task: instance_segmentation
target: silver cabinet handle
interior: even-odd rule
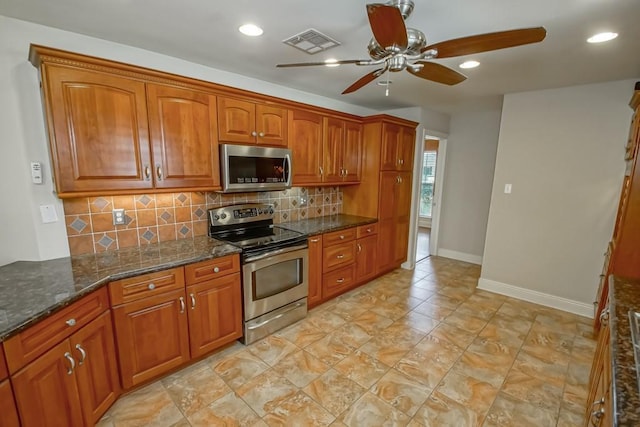
[[[593,401],[592,407],[597,406],[595,405],[600,405],[604,404],[605,400],[605,399],[603,396],[601,399],[594,402]]]
[[[599,317],[600,322],[602,325],[606,325],[608,321],[609,317],[609,309],[608,307],[604,309],[603,309]]]
[[[320,175],[322,176],[324,175],[324,171],[322,166],[319,166]]]
[[[397,176],[396,179],[396,184],[400,184],[401,181],[399,180],[401,179],[400,176]]]
[[[180,312],[181,314],[185,313],[186,307],[184,297],[179,297],[180,307]]]
[[[150,180],[151,176],[151,172],[150,167],[149,165],[145,165],[144,168],[144,172],[145,180]]]
[[[343,259],[345,257],[344,254],[340,254],[335,257],[338,259]]]
[[[163,177],[162,168],[160,164],[157,164],[156,167],[156,171],[157,177],[159,181],[163,180]]]
[[[72,327],[76,325],[76,319],[72,318],[69,318],[65,323],[70,327]]]
[[[153,283],[149,283],[148,285],[148,289],[150,290],[154,290],[156,287],[157,286]]]
[[[605,409],[603,408],[599,408],[601,409],[592,412],[591,415],[591,422],[592,426],[596,426],[596,427],[600,424],[599,421],[604,415],[605,413]],[[594,419],[595,416],[595,421]]]
[[[361,244],[358,243],[357,245],[357,249],[358,253],[361,253],[362,252],[362,248]]]
[[[367,233],[371,233],[372,231],[372,229],[370,228],[368,228],[366,229]]]
[[[346,177],[348,174],[348,169],[344,169],[344,176]]]
[[[319,242],[319,239],[317,238],[313,239],[308,240],[312,243],[316,243]]]
[[[220,270],[220,268],[216,266],[216,267],[213,268],[213,272],[216,273],[218,273]]]
[[[402,184],[403,182],[403,178],[399,176],[398,178],[399,180],[399,184]]]
[[[341,279],[337,279],[336,282],[337,283],[341,284],[342,283],[346,280],[343,278],[339,278]]]
[[[83,365],[86,359],[87,355],[86,351],[85,351],[81,345],[82,344],[76,344],[75,348],[79,351],[81,357],[80,358],[78,362],[78,365],[81,366]]]
[[[69,362],[69,366],[67,370],[67,374],[71,376],[75,368],[75,361],[72,356],[69,352],[65,352],[64,356]]]
[[[194,310],[196,306],[196,301],[195,297],[193,293],[190,294],[191,304],[191,309]]]

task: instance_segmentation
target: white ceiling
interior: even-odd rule
[[[541,43],[458,58],[435,60],[454,69],[464,60],[473,58],[481,62],[480,68],[461,71],[469,77],[465,82],[452,87],[423,80],[404,72],[391,74],[391,94],[385,97],[383,88],[373,83],[348,96],[339,93],[373,68],[351,65],[276,69],[276,63],[321,61],[330,57],[341,59],[368,59],[366,47],[371,36],[365,6],[370,0],[318,0],[314,2],[299,0],[184,0],[0,0],[0,14],[149,50],[374,109],[388,109],[419,106],[447,112],[507,93],[640,77],[640,0],[417,0],[414,11],[406,25],[424,31],[429,44],[458,37],[525,27],[545,26],[548,37]],[[285,44],[281,41],[309,28],[314,28],[341,42],[341,46],[311,56]],[[613,31],[621,34],[615,41],[599,45],[586,44],[585,38],[599,31]],[[264,36],[251,39],[239,33],[237,28],[248,21],[264,27]]]

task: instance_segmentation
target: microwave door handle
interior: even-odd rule
[[[286,181],[286,185],[287,187],[291,187],[292,183],[292,178],[291,161],[290,154],[286,154],[284,159],[283,162],[283,169],[286,173],[287,171]]]

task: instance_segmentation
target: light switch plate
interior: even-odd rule
[[[505,184],[504,191],[505,194],[511,194],[512,190],[512,184]]]
[[[58,217],[54,206],[52,205],[40,205],[40,209],[41,217],[43,224],[56,222],[58,221]]]

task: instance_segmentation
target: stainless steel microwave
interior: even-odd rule
[[[292,182],[292,174],[291,153],[290,149],[267,147],[229,144],[220,144],[220,151],[222,193],[269,191],[276,191],[291,188]]]

